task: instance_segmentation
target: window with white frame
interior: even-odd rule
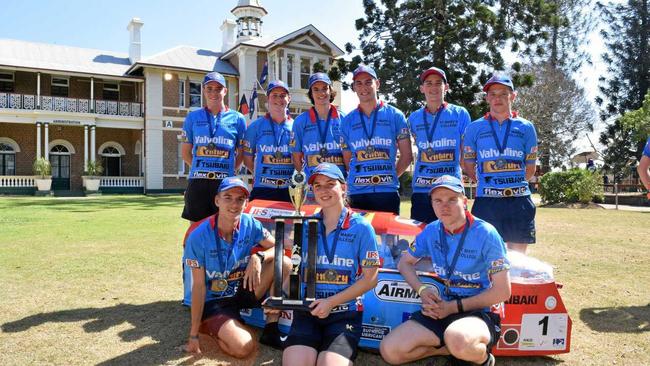
[[[184,108],[185,106],[185,81],[183,80],[179,80],[179,99],[178,104],[180,108]]]
[[[302,89],[308,89],[308,82],[311,71],[311,59],[309,58],[303,58],[305,57],[301,58],[300,71],[300,85]]]
[[[119,83],[115,82],[104,82],[103,87],[103,99],[105,100],[118,101],[119,99]]]
[[[118,149],[114,146],[106,146],[101,152],[102,159],[104,171],[104,176],[121,176],[121,157],[122,155]]]
[[[0,175],[15,175],[15,156],[16,152],[12,146],[4,143],[0,143]]]
[[[199,82],[194,82],[190,81],[189,86],[190,98],[190,102],[189,107],[192,108],[200,108],[202,107],[201,98],[201,83]]]
[[[14,73],[10,72],[6,72],[2,71],[1,73],[0,71],[0,92],[10,93],[14,92]]]
[[[68,97],[69,93],[69,79],[64,77],[52,77],[51,88],[51,95],[54,96],[64,97]]]
[[[293,87],[293,83],[294,65],[294,56],[292,55],[287,55],[287,78],[286,82],[288,87],[291,88]]]

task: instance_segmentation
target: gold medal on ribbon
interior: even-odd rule
[[[330,269],[326,271],[325,270],[324,277],[327,282],[332,282],[336,281],[337,275],[338,275],[336,271],[332,269]]]
[[[211,281],[211,290],[217,292],[221,292],[227,289],[228,285],[228,284],[227,280],[223,279],[216,279]]]

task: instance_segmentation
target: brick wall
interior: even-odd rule
[[[163,131],[163,174],[177,174],[178,172],[179,161],[178,154],[178,141],[177,136],[182,132],[178,131]]]
[[[163,107],[179,107],[179,81],[178,74],[174,73],[171,73],[172,79],[168,81],[163,79]],[[187,82],[185,86],[186,96],[186,103],[189,103],[189,99],[187,96],[187,92],[189,85]]]
[[[37,73],[30,73],[26,72],[16,71],[14,75],[14,91],[15,93],[35,95],[37,94]]]
[[[21,151],[16,153],[16,175],[32,175],[32,164],[36,157],[36,125],[17,124],[0,122],[0,137],[6,137],[14,140],[18,144]]]
[[[187,180],[183,177],[178,178],[172,177],[167,177],[163,178],[163,188],[166,189],[185,189],[187,186]]]
[[[126,155],[121,157],[121,170],[122,176],[139,176],[139,156],[135,154],[135,147],[136,141],[140,139],[140,130],[103,128],[96,128],[96,148],[99,149],[100,146],[106,142],[111,141],[118,143],[125,149]],[[101,160],[101,156],[98,151],[96,157],[97,160]]]
[[[69,88],[68,97],[73,98],[86,99],[90,99],[90,78],[69,77]]]

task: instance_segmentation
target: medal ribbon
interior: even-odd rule
[[[221,110],[216,116],[212,117],[212,114],[207,110],[209,109],[205,108],[204,109],[209,125],[209,134],[211,144],[213,139],[220,123],[221,117]]]
[[[505,134],[503,141],[503,145],[502,146],[500,142],[493,124],[492,123],[492,119],[491,115],[488,119],[488,120],[495,143],[500,155],[501,156],[506,148],[510,130],[511,126],[511,122],[512,122],[510,118],[507,119],[507,124]]]
[[[317,120],[317,126],[321,142],[321,148],[325,147],[326,140],[327,136],[327,132],[329,131],[331,118],[333,109],[335,107],[330,107],[328,113],[324,131],[321,130],[320,124],[319,122],[321,121],[314,107],[312,107],[316,116]]]
[[[272,129],[274,142],[276,149],[276,153],[279,151],[281,140],[285,133],[285,129],[280,124],[279,127],[282,131],[278,139],[277,134],[275,128],[276,123],[271,120],[273,119],[269,116],[268,120],[271,126],[271,131]]]
[[[330,264],[333,262],[338,240],[343,223],[347,215],[347,209],[343,207],[342,213],[340,217],[335,230],[335,234],[333,242],[331,248],[328,248],[327,238],[327,234],[326,229],[324,224],[324,220],[321,220],[320,223],[321,228],[323,235],[322,233],[321,239],[324,250]]]
[[[458,258],[462,249],[465,240],[468,232],[470,224],[469,217],[466,217],[466,221],[464,229],[453,257],[451,265],[449,265],[448,260],[448,254],[449,248],[447,243],[445,231],[444,226],[440,222],[440,228],[439,232],[442,249],[445,260],[445,269],[447,273],[447,280],[443,282],[445,282],[445,290],[448,295],[451,293],[450,288],[450,281],[456,266]]]
[[[425,129],[428,144],[430,145],[433,139],[434,134],[437,127],[438,122],[441,115],[442,110],[445,108],[445,104],[443,103],[437,110],[434,118],[432,127],[430,130],[427,118],[427,109],[425,106],[423,109],[423,118]]]
[[[231,259],[238,236],[238,232],[236,229],[233,233],[232,242],[231,248],[229,248],[228,253],[225,260],[225,264],[222,254],[221,238],[219,234],[218,226],[217,221],[218,218],[215,214],[215,229],[214,227],[216,245],[217,251],[217,257],[219,262],[220,268],[220,272],[224,273],[230,270],[230,268],[226,268]]]
[[[378,112],[378,106],[376,106],[371,114],[375,114],[372,117],[372,125],[371,130],[369,135],[364,118],[364,113],[359,107],[359,114],[364,133],[369,142],[368,147],[371,143],[372,137],[374,137],[374,132],[375,134]]]

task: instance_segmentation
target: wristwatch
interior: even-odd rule
[[[256,255],[260,258],[261,262],[264,262],[265,258],[265,252],[263,251],[259,251],[254,254]]]

